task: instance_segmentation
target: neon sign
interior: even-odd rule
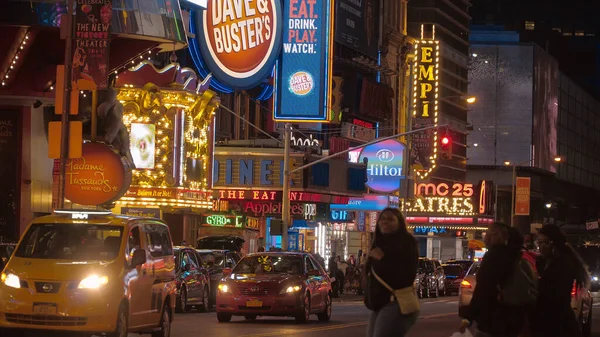
[[[359,162],[363,162],[365,157],[368,159],[367,168],[367,181],[366,185],[375,192],[388,193],[396,191],[400,188],[400,180],[404,178],[403,173],[403,164],[405,145],[394,139],[387,140],[364,147],[359,158]]]
[[[204,223],[212,226],[219,227],[242,227],[244,218],[243,216],[212,214],[214,215],[210,215],[204,216]]]
[[[414,46],[415,52],[413,78],[413,111],[412,126],[413,130],[438,125],[438,109],[440,48],[439,41],[435,40],[424,40],[424,39],[416,42]],[[437,132],[435,129],[429,131],[423,132],[414,136],[410,155],[412,167],[420,178],[426,178],[436,166],[437,152]]]
[[[282,200],[283,191],[261,190],[248,190],[227,189],[223,190],[217,190],[213,192],[213,197],[226,200],[241,200],[264,201],[275,201]],[[347,204],[350,198],[343,196],[336,196],[317,193],[301,192],[292,191],[289,194],[291,201],[320,203],[324,203]]]
[[[471,198],[465,197],[425,197],[421,198],[411,199],[408,200],[400,199],[400,207],[401,211],[407,211],[410,213],[428,213],[432,214],[434,213],[450,215],[462,215],[464,216],[475,215],[474,208]]]
[[[442,183],[437,184],[429,183],[415,183],[414,190],[415,195],[436,196],[443,196],[464,197],[471,197],[474,193],[473,184],[467,183],[456,183],[452,184]]]
[[[424,226],[422,227],[415,227],[414,229],[414,233],[417,234],[426,234],[424,235],[431,233],[438,234],[447,233],[447,229],[443,227],[429,226]]]

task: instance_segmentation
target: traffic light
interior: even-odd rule
[[[449,135],[445,134],[443,134],[440,138],[440,156],[445,159],[451,159],[452,157],[452,140]]]

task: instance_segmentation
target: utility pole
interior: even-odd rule
[[[387,140],[392,139],[396,139],[400,137],[436,128],[446,127],[449,125],[431,126],[413,130],[385,137],[379,138],[367,143],[324,157],[312,162],[290,170],[289,166],[290,160],[290,144],[292,128],[290,124],[286,124],[285,128],[284,147],[284,177],[282,203],[282,218],[283,222],[282,237],[282,250],[287,250],[288,244],[288,228],[290,224],[290,201],[289,197],[290,191],[290,183],[291,176],[294,172],[301,171],[314,165],[349,152]]]
[[[286,251],[288,248],[288,230],[291,226],[290,203],[290,199],[289,195],[290,191],[290,181],[291,177],[290,164],[291,159],[290,156],[291,128],[292,130],[291,124],[286,123],[284,133],[284,176],[283,185],[282,208],[282,220],[283,224],[282,233],[282,241],[281,246],[283,251]]]
[[[72,84],[72,52],[73,34],[74,0],[67,0],[67,12],[65,25],[65,41],[66,45],[65,50],[64,64],[65,68],[64,77],[64,87],[56,90],[63,90],[63,109],[61,117],[61,142],[59,179],[58,194],[58,209],[63,209],[65,201],[65,192],[66,166],[69,155],[69,120]]]

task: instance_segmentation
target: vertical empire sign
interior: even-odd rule
[[[438,108],[439,64],[439,41],[435,40],[419,40],[415,45],[415,55],[413,69],[413,93],[412,126],[412,130],[438,125]],[[437,152],[437,132],[434,128],[413,135],[410,157],[411,168],[416,171],[420,178],[426,178],[436,166]]]
[[[514,214],[517,215],[525,215],[525,216],[530,214],[530,187],[531,179],[527,177],[516,177],[515,200],[515,207]]]
[[[280,59],[277,64],[277,69],[275,80],[274,119],[278,121],[309,122],[327,121],[328,113],[331,106],[330,91],[332,78],[333,18],[334,0],[284,0],[283,19],[283,46]]]
[[[109,51],[109,39],[112,14],[112,0],[76,0],[74,35],[75,39],[73,58],[72,78],[74,82],[83,81],[89,84],[94,84],[99,89],[103,89],[107,87],[107,78]]]

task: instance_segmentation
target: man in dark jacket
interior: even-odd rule
[[[489,229],[486,236],[486,245],[489,249],[485,255],[476,276],[477,281],[472,300],[466,312],[466,319],[461,326],[461,330],[476,321],[478,331],[475,336],[488,337],[517,337],[523,327],[526,313],[524,308],[509,307],[501,303],[499,290],[504,286],[512,274],[514,264],[520,256],[520,250],[513,246],[508,246],[509,227],[500,223],[494,223]]]

